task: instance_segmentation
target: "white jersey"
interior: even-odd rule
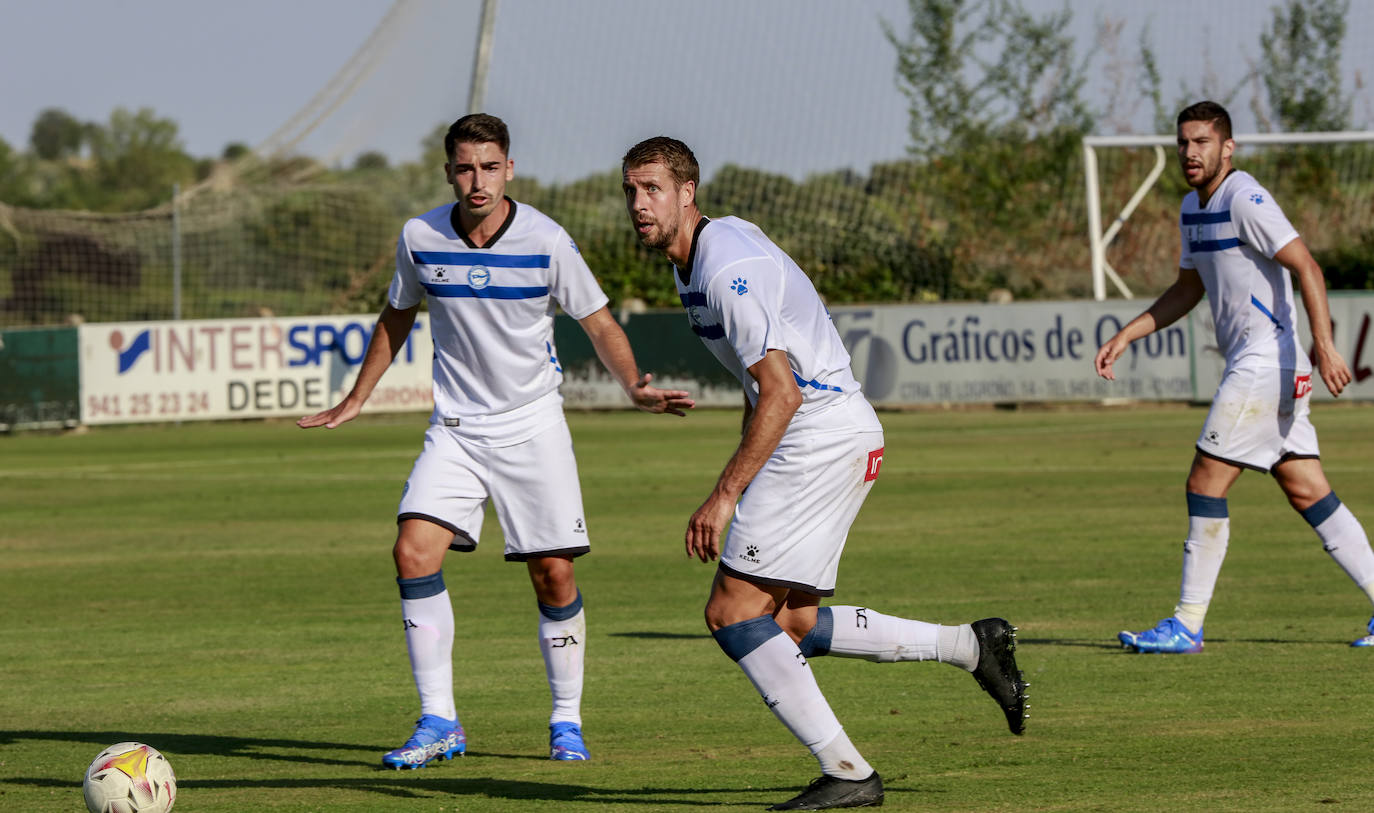
[[[392,308],[408,309],[427,297],[434,346],[433,387],[435,407],[433,421],[504,414],[557,391],[562,379],[553,337],[555,302],[570,316],[579,320],[601,309],[608,301],[569,235],[555,222],[532,207],[510,200],[510,214],[487,246],[475,246],[459,224],[457,203],[441,206],[406,222],[398,241],[395,274],[388,294]]]
[[[876,416],[863,398],[850,366],[850,358],[823,304],[806,274],[755,225],[736,217],[702,218],[695,232],[687,267],[673,269],[677,289],[694,331],[719,361],[739,379],[752,405],[757,403],[759,385],[747,371],[770,350],[784,350],[803,398],[788,430],[806,428],[855,430],[880,429]]]
[[[1245,171],[1233,170],[1222,182],[1204,207],[1199,207],[1196,190],[1185,197],[1180,213],[1181,247],[1180,267],[1197,270],[1205,287],[1213,317],[1219,347],[1230,368],[1241,365],[1310,371],[1311,366],[1296,334],[1296,308],[1290,273],[1272,256],[1298,236],[1270,193]]]

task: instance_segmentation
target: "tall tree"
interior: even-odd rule
[[[157,117],[153,110],[146,108],[131,112],[123,108],[115,108],[107,126],[92,129],[91,148],[95,164],[96,188],[91,191],[91,208],[129,211],[150,207],[170,200],[174,183],[190,183],[195,177],[195,163],[183,150],[175,121]]]
[[[897,82],[909,102],[909,126],[913,152],[920,155],[935,155],[963,136],[1007,132],[1024,138],[1039,136],[1064,127],[1084,132],[1093,126],[1093,118],[1082,98],[1087,63],[1075,63],[1073,38],[1067,32],[1073,16],[1068,6],[1039,18],[1027,11],[1019,0],[908,0],[909,24],[901,35],[887,20],[882,21],[884,33],[898,53]]]
[[[1349,0],[1288,0],[1274,9],[1270,25],[1261,35],[1262,64],[1260,69],[1269,107],[1280,130],[1290,132],[1343,130],[1350,128],[1352,103],[1350,96],[1342,93],[1340,66]]]
[[[30,137],[30,146],[36,156],[45,160],[55,160],[76,154],[80,150],[87,135],[87,125],[60,108],[47,108],[40,113],[32,125]]]

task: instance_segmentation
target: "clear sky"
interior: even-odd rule
[[[547,181],[567,181],[616,166],[626,146],[660,132],[681,137],[695,148],[707,175],[726,161],[793,175],[845,167],[865,171],[873,162],[902,157],[908,143],[906,103],[895,82],[895,56],[878,20],[906,26],[906,0],[695,0],[685,5],[624,0],[499,0],[486,108],[511,123],[517,172]],[[107,121],[114,107],[148,108],[177,122],[187,152],[216,157],[230,141],[259,146],[302,111],[336,78],[394,5],[388,0],[129,0],[0,0],[0,139],[25,149],[33,120],[44,107],[59,107],[84,120]],[[476,0],[408,0],[398,5],[372,69],[340,78],[357,86],[296,149],[331,163],[349,163],[361,150],[380,149],[395,162],[417,159],[422,136],[465,111],[480,2]],[[1098,23],[1116,19],[1123,24],[1117,55],[1131,58],[1147,25],[1162,65],[1166,103],[1198,90],[1225,101],[1259,59],[1259,32],[1268,20],[1268,0],[1150,0],[1074,0],[1074,31],[1080,58],[1092,60],[1088,96],[1103,118],[1102,132],[1151,129],[1149,107],[1131,92],[1112,100],[1111,51],[1095,44]],[[1374,0],[1353,0],[1346,49],[1348,90],[1357,76],[1365,85],[1354,106],[1357,123],[1374,126],[1368,83],[1374,80]],[[1239,132],[1256,129],[1248,87],[1229,99]],[[1022,0],[1039,14],[1064,7],[1060,0]]]

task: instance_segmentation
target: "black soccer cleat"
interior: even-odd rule
[[[813,780],[803,792],[788,801],[772,806],[767,810],[815,810],[860,807],[877,807],[883,805],[884,793],[881,778],[875,770],[866,780],[848,780],[826,775]]]
[[[1027,700],[1029,684],[1023,680],[1023,674],[1018,668],[1014,657],[1016,628],[1002,618],[990,618],[972,622],[971,627],[978,641],[980,651],[978,665],[972,673],[977,682],[1002,708],[1011,732],[1017,735],[1023,735],[1028,705]]]

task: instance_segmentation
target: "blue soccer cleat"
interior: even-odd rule
[[[397,769],[404,767],[415,769],[423,767],[438,757],[448,760],[456,754],[462,756],[466,749],[465,732],[457,719],[449,720],[430,714],[423,714],[417,722],[415,731],[403,746],[384,755],[382,759],[384,765]]]
[[[1161,621],[1155,628],[1139,632],[1122,631],[1118,635],[1118,639],[1125,648],[1134,650],[1139,653],[1158,653],[1189,654],[1202,652],[1203,646],[1203,632],[1201,628],[1195,633],[1190,632],[1176,617],[1170,617]]]
[[[1368,634],[1350,643],[1352,647],[1374,647],[1374,617],[1371,617],[1370,621],[1367,627]]]
[[[550,759],[559,761],[582,760],[589,760],[589,752],[583,740],[582,733],[578,724],[569,722],[561,722],[550,725]]]

